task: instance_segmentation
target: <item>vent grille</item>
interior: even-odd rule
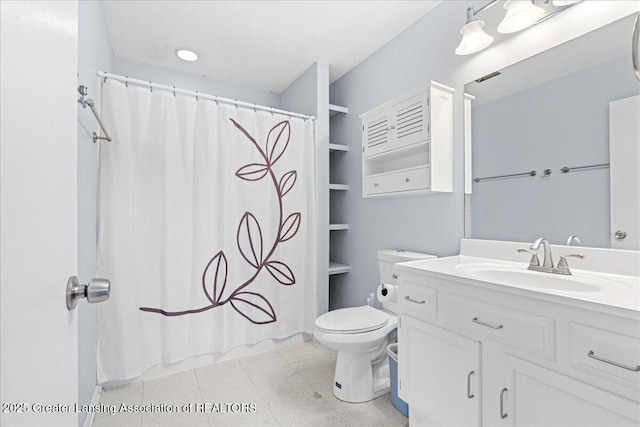
[[[424,132],[425,127],[424,118],[424,103],[420,100],[403,108],[398,110],[396,116],[397,139],[401,139],[413,134],[421,132]]]
[[[367,124],[367,147],[371,148],[385,143],[388,141],[387,117],[371,122]]]

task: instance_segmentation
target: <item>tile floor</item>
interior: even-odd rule
[[[408,426],[408,420],[391,405],[389,394],[369,402],[358,404],[345,403],[335,398],[331,392],[336,358],[336,353],[317,343],[307,342],[300,344],[273,351],[207,366],[106,391],[102,394],[100,405],[131,405],[152,404],[179,405],[203,403],[255,403],[255,412],[232,412],[196,411],[195,406],[192,411],[184,413],[135,413],[117,412],[113,415],[97,412],[93,427],[193,426]]]

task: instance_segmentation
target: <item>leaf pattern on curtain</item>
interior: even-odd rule
[[[180,311],[167,311],[161,308],[139,307],[140,311],[160,314],[171,317],[203,312],[229,303],[239,314],[254,324],[269,324],[277,321],[277,316],[273,307],[266,297],[259,293],[243,291],[247,286],[253,283],[264,269],[281,285],[295,285],[295,275],[289,266],[279,260],[271,260],[271,257],[280,243],[288,241],[297,234],[301,223],[301,212],[290,213],[284,220],[283,197],[296,185],[297,171],[289,171],[278,178],[271,167],[286,153],[290,139],[290,124],[288,120],[282,121],[273,126],[268,133],[264,149],[244,127],[233,119],[229,119],[237,129],[245,135],[258,151],[264,162],[246,164],[236,171],[235,176],[243,180],[251,182],[259,181],[268,176],[271,180],[276,192],[279,211],[279,221],[276,237],[265,255],[266,244],[263,239],[262,229],[256,217],[249,211],[245,212],[239,222],[236,240],[237,248],[244,260],[255,269],[254,274],[236,288],[227,298],[223,298],[223,291],[230,285],[227,281],[228,275],[228,263],[224,251],[220,251],[211,258],[205,267],[202,276],[202,289],[210,304],[199,308]]]

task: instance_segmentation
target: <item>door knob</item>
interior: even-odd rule
[[[106,279],[98,278],[91,279],[88,284],[80,284],[76,276],[72,276],[68,279],[66,291],[66,304],[69,311],[75,308],[79,299],[86,298],[89,303],[96,303],[104,301],[108,299],[110,295],[110,281]]]

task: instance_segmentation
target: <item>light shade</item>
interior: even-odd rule
[[[537,22],[545,13],[544,9],[534,5],[530,0],[508,0],[503,7],[507,10],[507,12],[504,18],[497,28],[499,33],[513,33],[529,27]]]
[[[484,49],[493,43],[494,38],[483,31],[484,21],[480,20],[475,20],[464,25],[459,32],[464,36],[455,51],[456,55],[466,55],[475,53]]]
[[[198,55],[194,52],[190,50],[186,49],[180,49],[176,50],[176,55],[181,59],[188,62],[192,62],[197,60],[198,59]]]

